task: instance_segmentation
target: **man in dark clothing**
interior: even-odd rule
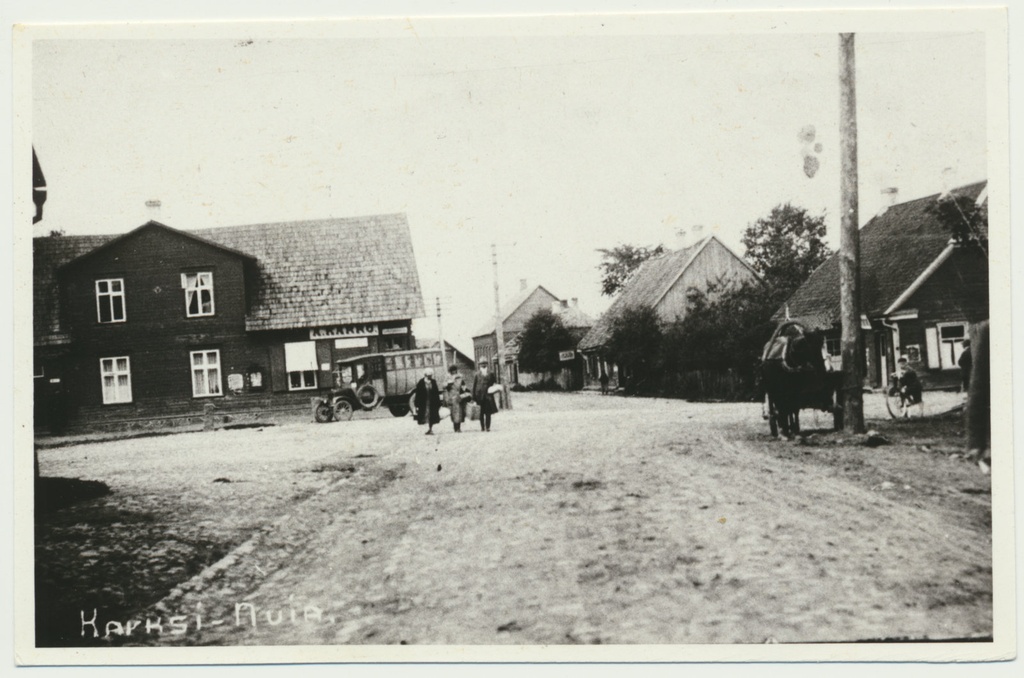
[[[899,390],[904,399],[903,408],[903,417],[909,417],[909,407],[922,403],[922,385],[915,371],[910,367],[906,357],[901,357],[898,361],[898,370],[897,374],[898,378]]]
[[[991,402],[990,389],[990,356],[989,321],[985,321],[979,325],[976,337],[976,354],[972,360],[973,364],[966,408],[967,438],[968,457],[976,461],[983,472],[989,473],[991,462],[990,439],[991,434],[990,411]]]
[[[473,399],[480,407],[480,422],[482,431],[490,431],[491,416],[498,411],[497,405],[494,398],[494,394],[490,393],[490,388],[496,384],[496,378],[494,374],[489,372],[487,363],[482,361],[479,364],[479,369],[474,378],[471,391]]]
[[[426,435],[432,435],[432,429],[433,425],[440,422],[440,391],[437,383],[433,376],[433,370],[426,369],[423,377],[417,384],[415,389],[414,402],[417,412],[417,421],[419,425],[428,424]]]
[[[973,359],[971,349],[971,344],[969,339],[965,339],[963,343],[963,350],[957,363],[962,375],[962,384],[963,392],[967,392],[970,384],[971,372]]]

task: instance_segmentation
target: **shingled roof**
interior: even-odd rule
[[[404,214],[385,215],[224,227],[181,232],[255,258],[259,281],[252,308],[246,319],[246,329],[252,331],[315,327],[364,322],[379,322],[423,317],[425,313],[408,223]],[[54,271],[60,266],[120,236],[67,236],[34,239],[34,302],[36,339],[60,334]]]
[[[579,350],[588,350],[598,348],[606,344],[611,336],[612,319],[619,313],[628,308],[641,305],[655,306],[691,263],[695,256],[710,240],[714,236],[709,236],[688,247],[666,252],[643,263],[609,308],[597,321],[579,344]]]
[[[936,194],[895,205],[870,220],[860,231],[860,288],[862,313],[870,318],[880,317],[949,245],[950,232],[941,224],[932,208],[940,194]],[[817,329],[828,328],[840,322],[839,257],[835,254],[813,272],[810,277],[772,317],[776,320],[784,319],[788,308],[789,317]],[[950,192],[955,196],[977,199],[988,183],[982,181],[960,187]]]
[[[39,345],[45,345],[66,343],[69,339],[62,331],[60,324],[60,316],[59,303],[60,295],[56,273],[60,267],[110,241],[114,236],[100,235],[98,236],[56,236],[33,238],[33,327],[35,343]]]

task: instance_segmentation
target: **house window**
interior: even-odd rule
[[[185,291],[187,317],[201,317],[214,315],[213,281],[213,272],[200,272],[196,273],[182,273],[182,286]]]
[[[192,351],[190,355],[191,361],[193,397],[209,397],[222,395],[220,372],[219,350],[205,350],[203,351]]]
[[[315,345],[314,341],[285,343],[285,363],[288,376],[288,390],[302,390],[315,389],[317,385],[317,366]]]
[[[105,279],[97,280],[95,284],[98,319],[98,323],[107,323],[124,322],[126,318],[125,308],[124,287],[123,278]]]
[[[964,348],[963,343],[967,336],[967,326],[964,322],[954,324],[938,324],[939,354],[939,364],[942,369],[952,369],[957,368],[957,363]]]
[[[104,404],[127,403],[132,401],[130,366],[129,356],[118,357],[100,358],[102,394]]]

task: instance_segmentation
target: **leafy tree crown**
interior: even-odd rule
[[[824,262],[832,253],[824,240],[826,232],[824,215],[812,216],[806,209],[786,203],[773,208],[769,215],[749,224],[742,237],[742,242],[746,249],[745,258],[763,278],[768,288],[778,297],[786,297],[804,282],[816,268]]]
[[[597,249],[602,255],[602,260],[598,267],[601,274],[601,293],[606,296],[613,296],[621,290],[629,281],[643,262],[653,257],[664,253],[665,249],[661,244],[654,247],[635,246],[628,244],[624,244],[611,249]]]

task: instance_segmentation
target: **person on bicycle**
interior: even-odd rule
[[[908,408],[913,405],[922,403],[922,385],[916,373],[910,365],[906,357],[902,355],[898,361],[898,370],[896,374],[896,387],[900,396],[903,401],[904,413],[904,417],[908,416]]]

